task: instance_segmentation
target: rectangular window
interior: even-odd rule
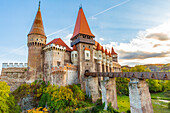
[[[74,54],[72,54],[72,59],[74,56]]]
[[[75,57],[77,57],[77,54],[75,54]]]
[[[85,54],[88,56],[86,57],[89,57],[89,53]]]

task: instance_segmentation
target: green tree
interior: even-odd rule
[[[151,70],[145,66],[141,65],[136,65],[136,66],[131,68],[130,71],[131,72],[151,72]]]
[[[117,93],[120,95],[128,95],[129,93],[128,84],[130,80],[129,78],[116,78]],[[136,66],[131,68],[132,69],[126,68],[127,67],[122,68],[122,72],[151,72],[151,70],[145,66],[139,65]]]

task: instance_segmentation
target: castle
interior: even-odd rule
[[[47,38],[45,34],[41,13],[40,8],[40,3],[38,9],[38,10],[31,29],[28,35],[27,45],[28,47],[28,63],[23,66],[23,64],[14,64],[3,63],[2,73],[0,79],[3,80],[6,76],[6,79],[12,78],[10,80],[14,78],[18,79],[19,78],[24,82],[30,83],[36,80],[42,79],[40,80],[50,81],[50,83],[64,86],[67,85],[80,83],[83,87],[84,83],[84,76],[85,72],[118,72],[122,69],[118,61],[118,54],[114,51],[113,46],[111,50],[106,49],[99,43],[95,40],[95,36],[91,31],[87,21],[84,13],[82,7],[79,8],[78,14],[72,38],[70,36],[71,44],[72,49],[67,45],[65,43],[61,38],[57,38],[48,43],[46,42]],[[21,83],[21,80],[17,80],[20,81]],[[101,79],[103,78],[98,78]]]

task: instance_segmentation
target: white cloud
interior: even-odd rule
[[[99,40],[104,41],[104,38],[100,38]]]
[[[137,36],[136,38],[132,39],[129,43],[125,43],[111,42],[109,44],[103,45],[107,48],[114,47],[118,53],[120,58],[119,60],[122,65],[130,65],[141,64],[145,64],[152,63],[150,64],[159,63],[169,63],[170,61],[170,20],[168,20],[168,21],[160,25],[153,28],[147,29],[144,31],[140,31]]]

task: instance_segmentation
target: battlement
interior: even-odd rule
[[[55,72],[66,72],[68,70],[77,70],[77,66],[70,64],[67,64],[63,65],[52,67],[52,73]]]
[[[27,63],[2,63],[2,68],[27,68]]]
[[[43,50],[55,49],[56,50],[66,51],[66,47],[59,45],[55,44],[51,43],[53,44],[48,45],[43,48]]]

